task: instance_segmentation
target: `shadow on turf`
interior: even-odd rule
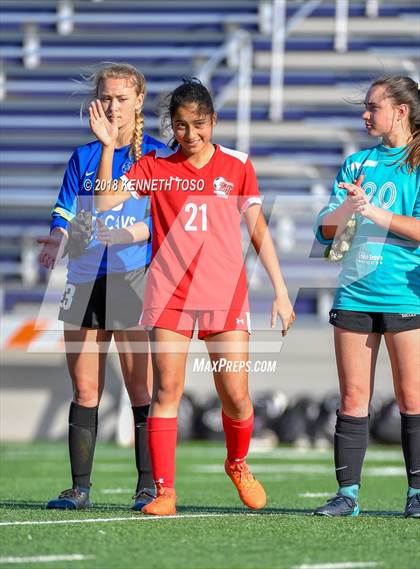
[[[248,510],[242,507],[221,507],[201,506],[186,505],[182,506],[177,506],[177,512],[182,515],[183,514],[251,514],[264,516],[275,515],[289,515],[308,516],[312,515],[312,510],[306,509],[272,508],[268,508],[258,511]],[[46,502],[24,501],[17,501],[12,500],[0,502],[0,509],[37,510],[46,510]],[[90,510],[96,511],[101,510],[125,513],[129,510],[130,506],[124,504],[94,503]],[[362,517],[366,516],[377,517],[403,517],[403,512],[387,511],[376,511],[364,510],[361,514]]]
[[[185,513],[204,514],[249,514],[249,513],[261,515],[286,514],[307,515],[311,514],[312,510],[277,508],[266,508],[262,510],[250,510],[240,506],[236,507],[223,507],[201,506],[185,505],[183,506],[177,506],[177,512],[181,514]]]
[[[8,501],[4,501],[0,502],[0,508],[5,509],[23,509],[36,510],[45,509],[46,505],[45,502],[21,501],[17,501],[12,500]]]
[[[17,509],[40,510],[46,510],[46,502],[24,501],[17,501],[12,500],[8,501],[0,501],[0,509]],[[125,504],[120,505],[112,504],[104,504],[95,502],[92,508],[87,509],[87,511],[94,509],[95,510],[108,510],[124,512],[126,513],[129,508],[129,504],[125,505]],[[52,512],[53,510],[49,510]]]
[[[250,514],[250,513],[264,516],[265,515],[288,515],[311,516],[314,510],[308,509],[273,508],[269,507],[258,511],[245,509],[242,507],[207,507],[186,506],[177,506],[177,511],[179,514],[186,513],[191,513],[226,514],[230,513],[235,514]],[[385,517],[403,517],[403,512],[385,511],[372,511],[364,510],[361,514],[362,516]]]

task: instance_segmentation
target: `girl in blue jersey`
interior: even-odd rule
[[[330,322],[334,327],[335,348],[341,395],[334,440],[336,476],[339,486],[337,495],[315,511],[316,515],[337,516],[355,516],[359,514],[358,497],[362,466],[368,442],[369,424],[368,408],[373,389],[376,360],[381,340],[383,335],[391,363],[395,394],[401,415],[402,444],[408,480],[408,490],[405,517],[420,517],[420,250],[419,246],[420,236],[420,93],[418,84],[408,77],[392,76],[375,80],[367,93],[363,118],[369,135],[383,138],[380,144],[352,155],[346,160],[337,177],[329,205],[320,212],[316,223],[317,239],[328,246],[353,214],[358,225],[351,247],[343,258],[339,284],[330,315]],[[358,184],[351,183],[357,178]]]
[[[89,504],[90,481],[98,421],[98,408],[104,387],[106,358],[112,336],[116,343],[125,384],[132,405],[135,428],[135,450],[138,479],[133,509],[139,510],[154,497],[154,484],[151,472],[147,441],[146,424],[150,402],[151,380],[151,367],[147,333],[137,327],[141,315],[144,281],[151,254],[150,239],[150,219],[147,199],[141,200],[130,199],[123,204],[108,211],[97,213],[94,208],[93,194],[102,145],[97,140],[76,149],[69,161],[56,204],[53,209],[50,236],[38,240],[44,245],[40,255],[40,263],[46,267],[53,267],[67,242],[71,223],[83,209],[88,220],[93,219],[93,232],[81,254],[69,257],[67,282],[61,302],[59,317],[64,323],[64,335],[68,367],[73,384],[74,395],[69,414],[69,450],[73,485],[47,504],[47,508],[70,509],[87,508]],[[134,67],[124,64],[110,64],[99,70],[94,77],[94,98],[99,98],[107,117],[118,131],[118,141],[113,163],[113,174],[119,178],[140,156],[165,145],[143,132],[144,119],[142,110],[146,89],[144,77]]]

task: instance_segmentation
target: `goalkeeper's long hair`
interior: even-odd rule
[[[88,83],[92,100],[98,98],[100,84],[105,79],[111,78],[114,79],[122,79],[126,78],[130,80],[135,88],[137,96],[141,94],[146,95],[146,83],[144,75],[135,67],[126,63],[106,62],[88,76],[82,76],[85,83]],[[144,115],[141,109],[136,113],[135,120],[135,124],[131,141],[130,155],[137,161],[142,156],[142,147],[144,128]]]
[[[409,111],[408,115],[411,138],[404,150],[402,155],[398,162],[407,167],[410,174],[420,165],[420,85],[410,77],[395,75],[393,76],[386,76],[380,77],[373,82],[370,88],[377,86],[384,86],[386,93],[393,101],[397,105],[407,104]]]

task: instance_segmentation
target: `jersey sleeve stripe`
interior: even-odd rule
[[[229,155],[234,157],[239,160],[244,164],[246,163],[249,155],[243,152],[225,147],[220,145],[219,147],[221,151],[222,152]]]
[[[61,207],[55,207],[52,212],[54,214],[56,214],[60,216],[65,219],[65,220],[70,222],[75,217],[73,213],[66,210]]]
[[[241,213],[245,212],[251,205],[256,205],[254,204],[261,205],[262,205],[262,201],[260,197],[258,197],[254,196],[247,199],[242,205],[241,209]]]

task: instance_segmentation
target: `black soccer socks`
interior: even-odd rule
[[[138,479],[136,492],[143,488],[153,488],[154,484],[148,445],[147,421],[150,405],[146,405],[144,406],[132,407],[134,419],[135,431],[135,451],[136,465],[138,473]]]
[[[420,414],[412,415],[401,413],[401,430],[402,446],[405,462],[409,487],[417,489],[420,489]]]
[[[70,461],[73,483],[73,487],[84,488],[90,488],[90,480],[97,433],[98,415],[98,406],[92,407],[84,407],[73,402],[70,407],[69,420],[69,432],[68,437]]]
[[[356,484],[360,486],[361,474],[362,467],[369,440],[369,417],[354,417],[347,415],[342,415],[337,410],[337,417],[334,441],[334,453],[336,476],[338,482],[340,486],[350,486]]]

